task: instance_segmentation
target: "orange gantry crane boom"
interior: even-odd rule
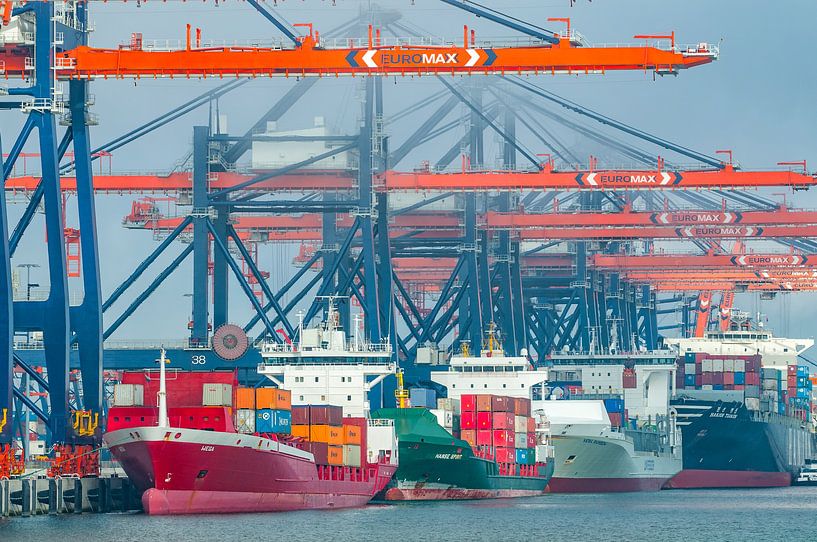
[[[58,77],[62,79],[90,78],[227,77],[376,75],[412,76],[417,75],[500,74],[601,74],[612,71],[630,70],[651,71],[662,74],[674,74],[681,70],[710,63],[718,57],[718,48],[704,43],[692,46],[678,46],[672,40],[666,47],[650,46],[584,46],[569,35],[562,35],[555,45],[535,40],[521,43],[517,40],[510,45],[478,44],[466,28],[462,44],[426,38],[382,38],[372,30],[368,39],[325,39],[315,32],[302,38],[297,46],[287,46],[283,40],[266,47],[234,45],[210,46],[202,43],[199,30],[193,40],[188,24],[186,43],[175,46],[147,42],[139,33],[126,45],[111,49],[82,46],[58,53],[56,60]],[[30,70],[23,51],[14,49],[4,53],[6,77],[25,77]]]
[[[617,170],[595,171],[557,171],[547,166],[541,172],[521,171],[469,171],[457,173],[389,171],[376,177],[375,189],[381,191],[418,191],[431,190],[454,191],[535,190],[578,190],[697,189],[727,188],[732,189],[789,186],[798,189],[807,189],[817,184],[817,178],[811,174],[790,170],[766,171],[739,171],[727,165],[721,170],[666,172],[662,171],[627,171]],[[115,192],[162,192],[192,190],[192,183],[189,172],[179,172],[167,175],[119,174],[94,176],[95,191]],[[254,184],[251,190],[340,190],[353,188],[356,184],[353,172],[342,170],[303,170],[290,174],[279,176]],[[254,175],[229,172],[212,173],[211,186],[215,188],[227,188],[252,179]],[[39,180],[36,176],[27,175],[16,177],[12,175],[7,181],[6,190],[34,190]],[[696,222],[671,219],[680,213],[668,212],[662,216],[670,218],[653,224],[667,224],[690,225]],[[76,185],[72,177],[62,177],[63,190],[74,190]],[[723,224],[734,223],[736,217],[730,217],[724,211],[721,222],[709,221]],[[647,223],[638,217],[630,217],[636,220],[633,225]],[[742,213],[748,220],[753,215]]]
[[[695,255],[687,254],[614,255],[598,254],[593,255],[590,259],[592,266],[599,269],[627,271],[641,269],[666,270],[681,269],[714,269],[747,268],[763,270],[776,269],[803,268],[817,268],[817,255],[797,254],[753,254],[740,255],[718,254]]]
[[[548,164],[540,171],[465,171],[453,173],[441,173],[426,171],[408,173],[389,171],[382,175],[381,190],[482,190],[486,191],[516,189],[588,190],[697,189],[731,188],[735,189],[777,186],[787,186],[806,189],[817,184],[817,179],[812,175],[792,170],[770,171],[741,171],[726,163],[723,169],[692,171],[634,171],[612,170],[584,171],[558,171]]]

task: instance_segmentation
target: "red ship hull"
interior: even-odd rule
[[[562,478],[552,477],[546,491],[550,493],[603,493],[626,492],[657,491],[661,489],[667,481],[666,477],[651,478],[647,477],[619,478]]]
[[[667,483],[666,487],[672,489],[737,488],[789,487],[793,477],[787,472],[737,471],[715,470],[684,469]]]
[[[396,469],[396,465],[385,463],[371,464],[364,468],[315,465],[312,454],[271,440],[251,435],[174,428],[138,427],[114,431],[105,435],[104,440],[135,486],[143,492],[142,501],[146,513],[153,515],[212,513],[264,512],[358,507],[367,503],[388,484]]]

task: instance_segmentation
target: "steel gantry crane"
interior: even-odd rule
[[[507,228],[497,231],[497,251],[489,251],[490,233],[479,220],[478,190],[502,190],[498,210],[507,214],[517,205],[509,193],[521,187],[536,191],[577,189],[600,197],[602,190],[630,190],[641,184],[675,188],[743,188],[751,185],[809,187],[814,177],[792,171],[753,175],[711,162],[712,171],[684,171],[667,167],[637,171],[567,170],[538,164],[532,173],[516,168],[516,154],[532,158],[511,137],[517,118],[504,103],[496,108],[503,116],[499,124],[482,112],[483,89],[455,87],[444,79],[451,75],[602,74],[624,69],[670,74],[712,62],[719,52],[711,45],[679,46],[671,35],[634,47],[592,47],[574,32],[540,34],[518,28],[505,17],[491,19],[529,35],[532,41],[511,46],[480,44],[466,26],[460,43],[384,36],[374,24],[363,39],[334,39],[311,30],[302,38],[289,31],[265,8],[251,1],[288,38],[264,47],[207,43],[189,26],[181,44],[155,44],[135,33],[128,44],[112,50],[88,46],[87,2],[35,2],[15,3],[8,22],[20,25],[19,40],[4,40],[0,58],[6,79],[35,81],[32,87],[10,88],[6,109],[21,108],[29,115],[26,125],[12,146],[3,169],[5,182],[33,128],[38,128],[41,167],[39,178],[13,179],[5,188],[30,190],[32,197],[20,223],[0,243],[5,270],[0,275],[0,305],[10,316],[0,324],[10,375],[12,358],[24,371],[32,368],[12,350],[13,330],[43,330],[48,379],[39,382],[49,393],[50,413],[31,405],[48,422],[55,441],[83,445],[99,436],[78,434],[69,427],[68,376],[70,346],[78,344],[85,394],[78,408],[101,414],[102,339],[115,331],[184,259],[193,257],[193,319],[189,346],[204,354],[206,368],[220,363],[208,352],[211,316],[214,327],[229,321],[227,280],[231,272],[256,311],[246,330],[260,323],[268,340],[280,340],[276,325],[292,336],[291,303],[281,306],[284,292],[300,299],[317,287],[319,295],[338,293],[356,298],[361,304],[369,336],[374,342],[387,337],[408,360],[419,345],[455,334],[455,340],[479,341],[485,324],[497,317],[509,335],[512,350],[517,351],[533,336],[540,356],[553,347],[588,345],[588,326],[602,326],[608,311],[595,309],[609,297],[598,286],[624,295],[610,310],[617,319],[631,313],[626,334],[648,334],[647,347],[657,343],[650,289],[627,285],[614,276],[611,283],[591,266],[584,243],[570,256],[531,256],[532,265],[523,276],[520,243]],[[362,82],[364,98],[361,129],[324,154],[281,168],[243,176],[227,170],[247,149],[253,133],[232,139],[203,126],[194,127],[192,180],[185,175],[137,178],[93,176],[90,167],[94,154],[89,143],[88,81],[123,78],[200,78],[337,76],[369,76]],[[388,145],[383,135],[383,76],[438,76],[450,93],[471,110],[467,157],[475,170],[454,174],[391,172]],[[93,198],[93,189],[117,191],[185,191],[192,196],[192,211],[103,303],[101,296]],[[278,292],[273,292],[258,268],[234,215],[278,213],[319,213],[322,246]],[[457,243],[415,232],[420,224],[389,221],[389,194],[394,191],[465,191]],[[45,204],[51,291],[47,302],[13,301],[8,263],[41,201]],[[78,191],[85,301],[79,306],[69,307],[64,233],[59,197],[62,189]],[[433,309],[417,307],[399,277],[408,268],[400,265],[412,257],[448,257],[455,253]],[[184,231],[192,228],[192,243],[103,331],[101,318]],[[485,128],[502,132],[505,173],[483,171]],[[304,168],[344,152],[356,152],[359,164],[356,171],[301,172]],[[258,121],[277,119],[313,84],[304,79]],[[558,302],[576,310],[525,312],[555,288]],[[538,277],[536,272],[559,259],[568,261],[566,276]],[[301,191],[318,192],[318,199],[267,199],[266,194]],[[10,377],[0,390],[0,406],[10,409],[13,390]],[[59,141],[55,120],[65,113],[71,127]],[[297,281],[320,262],[320,272],[302,288]],[[463,2],[445,2],[484,17],[477,5]],[[213,261],[213,295],[208,294],[208,268]],[[73,143],[74,162],[59,164]],[[305,316],[310,320],[321,309],[313,302]],[[253,280],[262,288],[263,305],[250,284]],[[425,239],[420,251],[409,245],[414,239]],[[398,337],[398,318],[410,331]],[[12,436],[9,429],[0,434],[0,442],[9,442]],[[192,354],[180,353],[179,364],[184,367]],[[67,101],[61,92],[61,81],[69,85]],[[523,279],[534,293],[523,295]],[[75,179],[61,177],[71,166]],[[340,312],[349,328],[348,307]],[[250,268],[242,270],[232,251]],[[3,206],[0,221],[5,228],[7,215]]]

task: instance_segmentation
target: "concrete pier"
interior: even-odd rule
[[[28,517],[41,514],[90,513],[124,512],[141,510],[141,502],[138,493],[126,477],[112,476],[85,478],[49,478],[42,476],[0,480],[0,517],[9,517],[13,516]]]

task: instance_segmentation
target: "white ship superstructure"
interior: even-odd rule
[[[507,356],[494,335],[493,329],[490,329],[485,345],[478,356],[469,356],[467,350],[459,355],[452,356],[446,371],[431,371],[431,380],[446,387],[449,398],[459,399],[463,394],[490,394],[521,398],[531,398],[531,389],[547,380],[547,369],[534,369],[527,356],[527,352],[523,349],[520,356]]]
[[[299,327],[299,336],[297,342],[277,343],[268,342],[261,347],[262,362],[258,367],[259,374],[264,375],[280,388],[292,390],[292,405],[314,405],[327,404],[343,406],[344,416],[360,417],[367,416],[370,409],[369,392],[397,369],[392,359],[392,348],[388,342],[374,343],[361,340],[356,333],[350,341],[338,324],[338,314],[331,299],[326,321],[314,328]]]

